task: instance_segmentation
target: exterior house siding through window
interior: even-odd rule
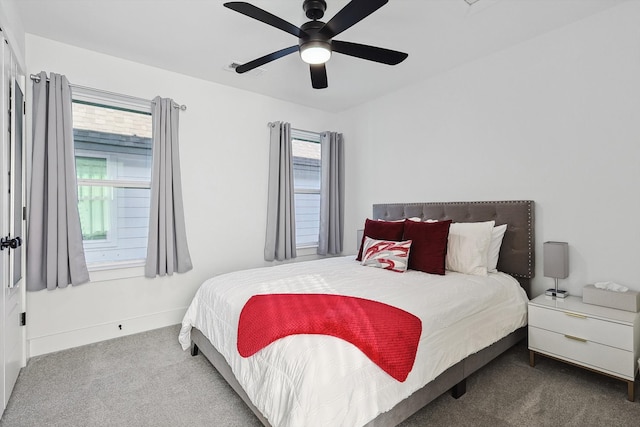
[[[316,133],[292,130],[294,182],[295,196],[296,238],[296,246],[300,248],[317,246],[319,235],[320,192],[321,174],[320,135]]]
[[[86,259],[89,267],[107,266],[124,262],[142,262],[146,257],[150,200],[151,142],[151,117],[147,114],[120,110],[100,105],[90,105],[74,102],[74,138],[78,184],[78,206],[82,228]]]

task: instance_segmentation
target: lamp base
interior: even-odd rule
[[[564,298],[568,296],[570,296],[569,295],[568,291],[559,289],[552,288],[545,290],[545,295],[550,296],[552,296],[558,298]]]

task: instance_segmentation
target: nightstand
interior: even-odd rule
[[[530,359],[530,366],[535,366],[535,354],[543,355],[601,373],[628,382],[628,401],[634,401],[634,387],[640,353],[640,313],[637,313],[583,303],[580,297],[570,296],[564,299],[557,299],[542,295],[528,302],[528,324]]]

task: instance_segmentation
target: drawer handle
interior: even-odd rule
[[[575,313],[569,312],[565,312],[566,315],[577,318],[586,319],[587,319],[587,316],[582,315]]]
[[[576,337],[571,335],[567,335],[565,334],[564,336],[569,339],[581,342],[587,342],[587,340],[582,338]]]

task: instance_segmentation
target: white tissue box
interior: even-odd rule
[[[583,289],[583,302],[590,304],[604,306],[632,312],[636,312],[640,311],[640,292],[629,290],[625,292],[618,292],[597,288],[593,285],[586,285]]]

